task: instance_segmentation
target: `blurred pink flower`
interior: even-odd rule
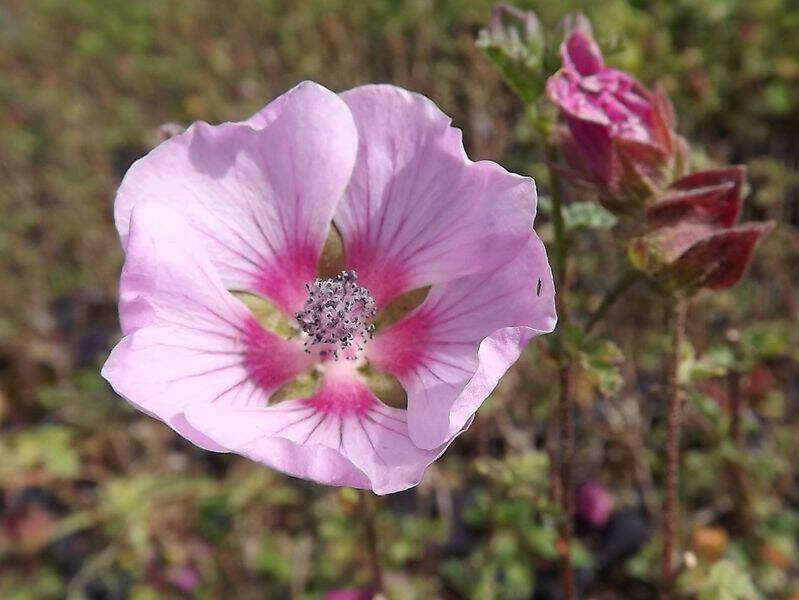
[[[743,277],[751,261],[757,242],[774,227],[774,222],[751,222],[735,225],[741,210],[743,186],[746,178],[745,167],[736,166],[692,173],[678,180],[648,209],[646,215],[649,232],[631,241],[630,258],[635,266],[652,276],[667,288],[693,291],[699,288],[722,289],[732,286]]]
[[[202,584],[201,576],[198,570],[194,566],[185,565],[180,567],[176,567],[170,570],[168,574],[168,578],[169,582],[181,591],[185,593],[190,593],[197,589]]]
[[[601,201],[613,212],[632,213],[641,208],[649,197],[666,185],[682,168],[686,151],[685,141],[674,132],[675,117],[672,105],[661,88],[652,93],[627,73],[606,67],[600,50],[587,28],[587,23],[578,23],[561,45],[563,67],[547,81],[547,94],[563,115],[566,127],[558,131],[558,140],[568,165],[568,174],[574,181],[589,186],[597,192]]]
[[[593,527],[598,529],[604,527],[608,520],[613,508],[613,498],[601,483],[595,481],[591,481],[584,484],[579,488],[577,498],[577,512],[578,516]]]
[[[372,600],[375,594],[373,590],[369,588],[363,589],[338,589],[327,592],[324,597],[324,600]]]
[[[418,484],[426,468],[471,421],[475,412],[531,338],[554,329],[554,286],[543,246],[532,228],[536,200],[533,180],[509,173],[493,162],[470,162],[463,149],[460,133],[429,99],[392,86],[364,86],[338,95],[307,81],[272,102],[248,121],[211,126],[200,122],[155,149],[129,169],[115,202],[115,219],[126,253],[120,292],[120,317],[124,336],[103,367],[103,374],[121,396],[205,449],[236,452],[286,473],[328,484],[367,488],[383,495]],[[294,321],[293,332],[284,336],[267,330],[229,289],[265,297]],[[384,406],[361,375],[366,368],[387,370],[403,383],[408,395],[407,411]],[[373,316],[406,291],[431,286],[425,300],[411,314],[373,334]],[[337,277],[314,279],[332,221],[342,234],[347,269]],[[318,388],[308,397],[269,404],[271,394],[308,371],[320,377]]]

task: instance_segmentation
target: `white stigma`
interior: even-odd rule
[[[357,273],[351,270],[342,272],[333,278],[325,279],[318,278],[313,282],[305,285],[308,295],[301,311],[295,314],[302,331],[308,336],[305,342],[305,351],[310,354],[312,346],[319,346],[319,353],[323,356],[330,353],[337,361],[341,352],[348,360],[355,360],[367,341],[372,338],[375,326],[370,322],[377,312],[377,307],[374,299],[367,289],[357,284]]]

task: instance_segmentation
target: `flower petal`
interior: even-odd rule
[[[510,174],[492,161],[471,162],[465,154],[460,131],[450,126],[450,119],[426,97],[389,85],[369,85],[341,94],[352,111],[359,131],[359,155],[345,198],[336,212],[335,221],[343,237],[348,262],[382,307],[404,291],[492,269],[507,262],[520,251],[527,239],[535,208],[535,189],[533,180]]]
[[[676,123],[676,115],[675,110],[665,90],[662,85],[657,85],[651,99],[651,112],[649,116],[650,126],[650,131],[653,142],[667,153],[670,154],[674,151],[674,147],[679,138],[675,133]]]
[[[215,403],[219,405],[251,405],[265,402],[269,394],[308,367],[309,359],[298,342],[289,342],[263,329],[244,305],[225,290],[196,233],[172,210],[156,203],[142,203],[134,209],[128,241],[126,261],[121,280],[120,315],[126,337],[114,348],[101,373],[117,392],[143,411],[167,423],[188,439],[202,447],[220,449],[184,422],[183,411],[186,406],[201,403]]]
[[[303,285],[313,277],[333,213],[350,178],[357,149],[357,134],[349,109],[336,95],[316,83],[304,82],[271,104],[268,116],[259,123],[260,131],[243,124],[228,123],[216,126],[196,122],[183,134],[169,139],[133,165],[124,178],[115,202],[115,220],[125,246],[132,206],[146,199],[172,206],[183,213],[202,234],[227,289],[247,290],[265,295],[290,313],[304,301]]]
[[[470,276],[432,287],[426,300],[412,313],[376,337],[366,349],[369,360],[398,378],[408,393],[408,420],[412,442],[423,448],[434,448],[459,431],[491,392],[507,369],[517,360],[522,350],[532,337],[552,331],[556,322],[553,282],[544,247],[537,236],[533,233],[526,249],[506,267],[489,273]]]
[[[334,370],[326,373],[322,386],[314,397],[283,402],[269,407],[253,409],[221,407],[214,405],[194,406],[187,410],[187,418],[192,425],[225,448],[287,474],[330,485],[347,486],[369,489],[380,495],[403,490],[418,484],[427,468],[447,447],[442,445],[434,450],[423,450],[416,447],[408,437],[405,411],[384,406],[355,374]]]
[[[257,130],[265,128],[273,122],[281,113],[286,103],[287,99],[291,98],[291,93],[300,86],[308,85],[309,82],[302,82],[290,91],[279,96],[274,99],[246,120],[241,122]]]
[[[604,69],[604,61],[601,51],[591,35],[586,31],[578,28],[573,31],[564,41],[561,47],[561,54],[564,66],[567,70],[577,73],[583,77],[592,75]]]
[[[595,100],[592,95],[582,88],[581,82],[563,68],[547,80],[546,89],[549,99],[565,114],[582,121],[589,121],[597,125],[605,127],[610,131],[611,121],[606,113]]]
[[[580,155],[589,172],[601,185],[611,188],[617,187],[621,172],[618,155],[615,149],[609,128],[590,120],[579,119],[567,114],[565,120],[573,139],[575,147],[579,150]]]

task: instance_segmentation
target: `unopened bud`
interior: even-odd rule
[[[480,32],[477,43],[502,73],[508,83],[525,102],[534,103],[543,92],[546,73],[544,73],[543,62],[545,45],[542,29],[539,20],[533,11],[523,10],[506,3],[498,3],[494,9],[489,27]]]

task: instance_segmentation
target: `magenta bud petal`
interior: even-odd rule
[[[578,25],[565,39],[561,48],[561,54],[565,68],[574,71],[582,76],[590,76],[603,70],[605,65],[600,49],[588,30]]]
[[[610,188],[617,184],[619,171],[618,157],[614,154],[610,128],[606,125],[587,119],[581,119],[567,116],[566,121],[573,140],[570,144],[570,149],[576,149],[583,167],[590,173],[589,178],[606,187]]]
[[[676,125],[676,116],[674,108],[663,87],[658,84],[652,97],[652,121],[651,128],[652,136],[658,145],[667,150],[670,150],[674,140],[674,129]]]

